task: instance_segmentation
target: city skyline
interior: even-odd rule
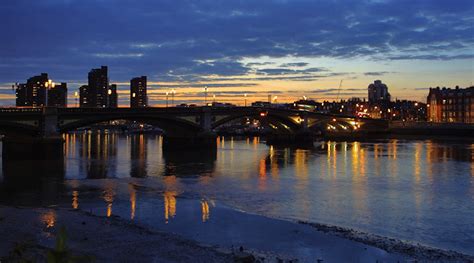
[[[318,100],[346,99],[352,97],[366,97],[367,86],[378,78],[387,84],[393,98],[425,101],[430,87],[467,87],[472,85],[474,73],[473,5],[468,1],[337,1],[271,1],[262,3],[201,1],[193,4],[177,3],[170,1],[113,1],[91,1],[84,5],[78,1],[49,0],[38,2],[20,1],[1,3],[0,15],[4,18],[3,31],[8,41],[1,42],[0,106],[14,105],[14,95],[10,85],[46,71],[55,82],[68,82],[69,104],[74,105],[74,92],[87,83],[87,71],[104,64],[110,67],[110,82],[118,85],[119,105],[129,105],[129,80],[135,76],[148,76],[149,106],[165,105],[165,92],[176,89],[176,102],[198,103],[202,101],[204,87],[220,101],[242,104],[239,95],[248,94],[248,101],[265,100],[269,93],[278,96],[281,102],[293,101],[303,96]],[[338,88],[342,79],[343,83],[339,93]]]
[[[286,98],[280,95],[285,93],[280,90],[264,91],[221,91],[218,86],[206,86],[202,87],[198,84],[188,87],[178,84],[161,86],[158,89],[147,91],[147,76],[135,77],[130,80],[129,84],[121,83],[112,83],[108,77],[108,66],[102,66],[98,69],[93,68],[89,73],[89,77],[92,72],[96,71],[105,70],[104,80],[104,94],[98,91],[93,93],[100,97],[105,95],[106,101],[99,103],[96,106],[90,105],[84,99],[92,95],[87,95],[90,83],[81,84],[78,89],[72,90],[65,89],[65,105],[72,107],[146,107],[174,106],[180,104],[199,105],[213,102],[228,103],[238,106],[242,106],[254,102],[291,103],[301,100],[316,101],[341,102],[355,100],[374,102],[373,100],[379,100],[373,95],[378,94],[377,96],[384,94],[380,101],[415,101],[424,103],[428,100],[429,95],[432,89],[437,88],[465,88],[460,86],[450,87],[429,87],[426,95],[419,100],[412,97],[405,99],[396,97],[392,99],[390,93],[388,93],[389,87],[379,79],[375,80],[364,89],[350,89],[348,90],[360,92],[351,96],[344,97],[344,89],[341,88],[343,80],[339,81],[339,87],[331,89],[321,90],[322,91],[329,91],[333,94],[337,94],[336,98],[326,97],[313,98],[307,95],[313,92],[304,92],[298,95],[292,94],[285,94]],[[21,106],[25,103],[22,102],[23,98],[19,99],[18,95],[26,84],[16,82],[9,87],[14,95],[13,99],[16,100],[16,106]],[[54,90],[54,85],[61,87],[69,84],[64,82],[57,83],[48,77],[48,73],[42,73],[37,76],[30,77],[27,81],[46,76],[46,82],[52,83],[53,86],[49,88],[49,93]],[[384,91],[374,91],[375,85],[381,85]],[[140,83],[144,83],[144,91],[138,90]],[[134,103],[139,103],[143,106],[134,106]],[[176,91],[177,89],[184,92],[180,94]],[[140,102],[134,101],[135,95]],[[41,84],[42,86],[44,82],[42,79]],[[147,103],[151,100],[153,103]],[[102,86],[99,82],[97,85]],[[464,87],[471,88],[474,86]],[[172,100],[169,99],[173,96]]]

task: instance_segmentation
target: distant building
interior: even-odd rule
[[[67,83],[56,84],[50,81],[47,73],[43,73],[40,75],[31,77],[27,81],[27,83],[19,84],[16,90],[16,107],[39,107],[46,106],[52,106],[65,107],[67,104]]]
[[[40,75],[34,76],[28,79],[26,84],[20,84],[17,89],[16,94],[16,106],[37,107],[45,106],[46,100],[46,86],[49,80],[47,72]]]
[[[81,107],[86,107],[103,108],[108,106],[108,91],[109,87],[108,70],[107,66],[102,66],[101,68],[93,69],[88,73],[88,86],[82,86],[80,94]]]
[[[112,108],[117,108],[118,106],[117,86],[116,84],[112,84],[109,86],[109,90],[107,92],[107,107]]]
[[[374,83],[369,85],[368,88],[368,99],[369,103],[374,104],[380,103],[383,102],[389,102],[391,98],[388,89],[387,85],[383,84],[381,80],[375,80]]]
[[[148,103],[147,102],[147,77],[145,76],[140,76],[142,77],[138,77],[131,79],[130,84],[130,107],[132,108],[136,108],[147,107]]]
[[[456,87],[455,89],[447,88],[430,88],[429,94],[427,98],[428,110],[428,120],[434,122],[446,122],[469,123],[474,123],[474,86],[463,89]]]
[[[57,84],[52,88],[48,90],[48,106],[63,107],[67,107],[67,83],[59,83],[61,84]]]
[[[79,101],[81,109],[82,108],[89,108],[93,107],[93,106],[89,100],[89,97],[90,99],[91,95],[89,95],[89,87],[88,85],[84,85],[79,88],[79,93],[80,101]]]
[[[28,90],[26,84],[20,84],[17,86],[16,93],[16,105],[17,107],[32,106],[27,104],[29,104],[28,95]]]

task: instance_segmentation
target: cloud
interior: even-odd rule
[[[274,62],[250,62],[252,63],[247,63],[246,66],[248,67],[263,66],[275,64]]]
[[[334,88],[330,88],[326,89],[320,89],[309,91],[312,93],[332,94],[337,94],[339,91],[341,95],[345,92],[351,91],[355,91],[359,93],[364,92],[366,93],[366,89],[356,88],[340,88],[342,89]]]
[[[144,56],[144,54],[142,53],[131,53],[125,54],[119,53],[111,54],[101,53],[93,54],[93,56],[100,58],[108,58],[112,59],[127,58],[139,58]]]
[[[474,6],[471,0],[416,0],[380,1],[358,0],[300,0],[290,1],[274,0],[262,1],[202,0],[198,1],[152,0],[133,1],[129,0],[67,0],[47,0],[41,1],[18,0],[0,2],[1,30],[4,41],[0,41],[0,60],[4,66],[0,72],[0,82],[15,82],[44,71],[63,79],[85,79],[90,68],[105,64],[109,65],[111,78],[120,81],[128,80],[131,76],[146,75],[153,79],[171,81],[194,81],[204,75],[225,76],[245,76],[257,69],[261,73],[280,79],[280,75],[305,74],[306,58],[333,58],[340,59],[371,58],[383,61],[396,60],[439,60],[472,59],[474,51]],[[267,62],[243,64],[244,58],[260,58],[298,58],[300,62],[278,63],[281,67],[261,68],[272,64]],[[300,81],[315,80],[318,76],[294,78]]]
[[[364,75],[367,76],[381,76],[387,74],[394,73],[392,72],[384,71],[380,71],[378,72],[365,72]]]
[[[281,67],[304,67],[309,65],[309,63],[303,62],[298,62],[294,63],[284,63],[279,66]]]
[[[257,86],[257,84],[255,83],[185,83],[181,84],[149,84],[147,85],[151,87],[166,88],[198,88],[202,87],[215,88],[223,88],[244,87],[250,87]]]
[[[291,75],[300,74],[308,74],[322,72],[329,71],[325,68],[321,68],[315,67],[314,68],[300,69],[276,68],[268,68],[260,69],[256,71],[256,74],[261,75],[284,75],[293,74]]]
[[[441,55],[430,54],[426,54],[424,55],[403,55],[393,56],[389,57],[389,59],[394,60],[445,60],[464,59],[474,59],[474,54],[469,54],[451,55],[439,54]]]

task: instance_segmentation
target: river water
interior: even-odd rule
[[[258,138],[218,138],[217,151],[187,151],[168,153],[161,150],[162,137],[155,135],[135,135],[95,133],[65,134],[65,159],[53,162],[26,161],[4,164],[1,180],[2,202],[24,205],[59,205],[76,208],[85,208],[107,216],[116,214],[130,218],[152,218],[161,224],[171,225],[186,217],[193,218],[197,224],[211,220],[220,213],[213,213],[216,203],[250,213],[291,220],[309,221],[352,228],[367,232],[474,255],[474,144],[470,141],[446,140],[375,140],[356,142],[318,142],[310,149],[268,146]],[[27,181],[18,175],[41,173],[66,180]],[[194,203],[185,200],[199,200]]]

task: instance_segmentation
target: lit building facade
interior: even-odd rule
[[[90,102],[89,99],[90,98],[89,91],[89,87],[88,85],[84,85],[79,88],[79,103],[80,107],[87,108],[93,107]]]
[[[16,107],[39,107],[48,106],[67,107],[67,83],[54,84],[49,78],[47,73],[43,73],[39,75],[29,78],[26,83],[18,85],[16,91]]]
[[[427,98],[428,110],[428,121],[435,122],[445,122],[468,123],[474,123],[474,86],[463,89],[457,87],[453,89],[449,88],[430,88],[429,94]]]
[[[40,75],[31,77],[27,81],[27,83],[19,85],[16,91],[16,106],[21,107],[38,107],[45,106],[46,100],[46,84],[49,80],[47,72]]]
[[[131,79],[130,84],[130,107],[132,108],[136,108],[147,107],[148,103],[147,102],[147,77],[145,76],[140,76],[142,77],[138,77]]]

